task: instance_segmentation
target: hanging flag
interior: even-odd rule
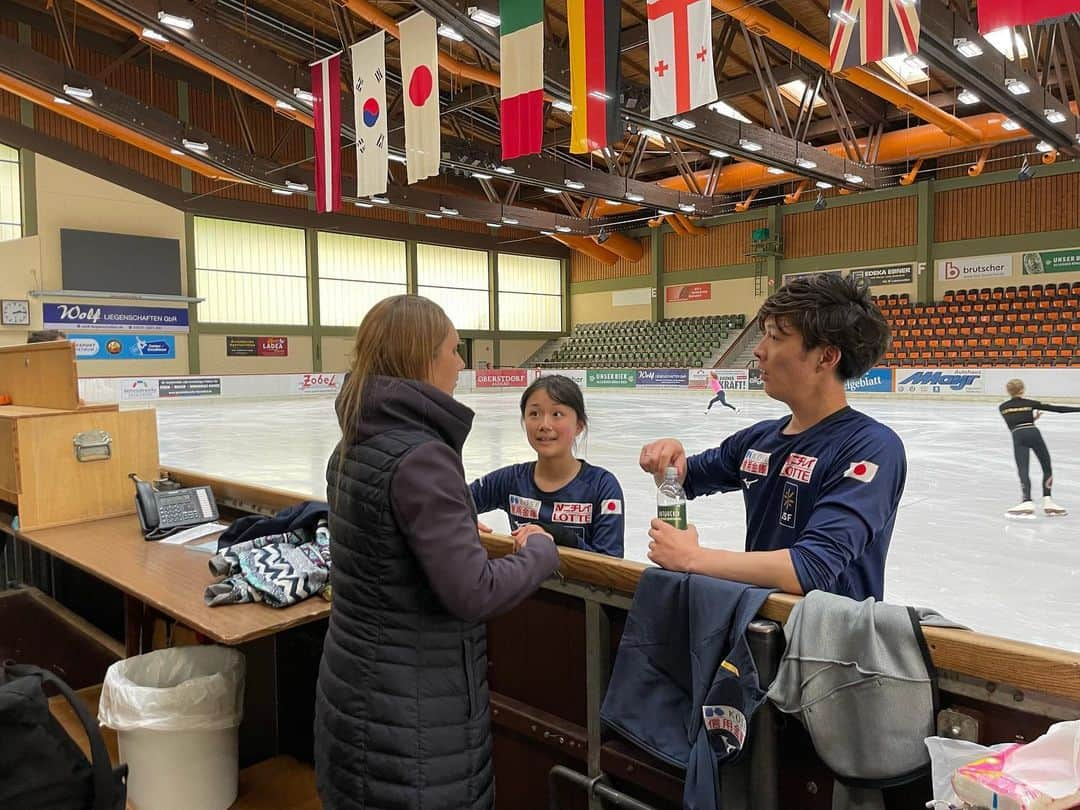
[[[544,130],[543,109],[543,0],[500,0],[500,97],[502,158],[506,160],[540,152]]]
[[[354,94],[354,122],[356,137],[357,184],[356,195],[362,197],[386,193],[388,162],[385,85],[385,33],[381,30],[350,48]]]
[[[311,91],[314,98],[313,113],[315,128],[315,190],[317,211],[321,213],[341,210],[341,157],[340,146],[341,124],[340,52],[311,65]]]
[[[906,52],[912,55],[917,54],[920,29],[919,0],[830,0],[831,35],[830,40],[830,72],[836,72]]]
[[[572,105],[570,149],[571,153],[586,153],[603,148],[617,140],[621,132],[619,117],[619,40],[621,21],[620,0],[569,0],[567,7],[569,34],[571,100]]]
[[[711,6],[709,0],[651,0],[647,6],[650,65],[650,118],[655,120],[690,111],[717,99],[712,50]]]
[[[438,59],[435,18],[422,10],[399,23],[400,41],[400,55],[405,113],[405,136],[407,179],[412,184],[438,174],[441,157],[441,124],[439,115]]]
[[[977,8],[980,33],[986,33],[1004,26],[1028,25],[1037,23],[1049,18],[1080,12],[1080,0],[979,0]]]

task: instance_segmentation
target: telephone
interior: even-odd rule
[[[134,481],[136,489],[136,511],[146,540],[159,540],[182,528],[197,525],[218,519],[219,514],[211,487],[204,486],[166,491],[158,491],[149,483],[131,473],[130,478]]]

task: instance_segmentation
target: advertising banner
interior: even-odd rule
[[[238,356],[281,357],[288,356],[288,337],[226,336],[226,348],[227,356],[234,357]]]
[[[158,379],[153,378],[148,379],[138,379],[124,380],[119,392],[119,397],[121,401],[144,401],[157,399],[159,395]]]
[[[712,296],[712,287],[710,282],[669,286],[665,288],[665,300],[669,303],[690,301],[711,300]]]
[[[171,335],[96,334],[76,336],[72,338],[77,360],[135,360],[174,359],[176,355],[175,337]]]
[[[158,380],[159,398],[172,398],[206,396],[219,396],[221,392],[221,377],[186,377],[184,378],[167,378]]]
[[[82,304],[46,303],[43,307],[43,328],[66,331],[107,329],[123,331],[155,332],[162,331],[185,333],[189,331],[188,308],[117,306],[95,306]]]
[[[296,375],[297,390],[302,393],[318,393],[337,392],[345,375],[333,373],[313,373]]]
[[[1068,250],[1024,253],[1022,257],[1022,275],[1035,275],[1045,273],[1080,272],[1080,248]]]
[[[797,279],[809,277],[822,274],[831,275],[842,275],[844,271],[837,269],[832,270],[822,270],[785,274],[782,278],[782,284],[786,284]]]
[[[557,375],[564,376],[574,381],[580,387],[586,386],[587,382],[586,370],[576,369],[542,369],[539,376],[550,376]]]
[[[1009,254],[948,259],[936,261],[937,275],[939,280],[951,281],[956,280],[963,281],[967,280],[974,281],[989,277],[1007,277],[1013,275],[1013,257]]]
[[[748,389],[759,391],[764,390],[764,385],[761,374],[761,370],[755,367],[747,370],[748,372]]]
[[[475,388],[487,388],[506,387],[525,388],[528,384],[528,373],[526,369],[511,368],[507,369],[499,369],[477,370]]]
[[[978,369],[939,369],[917,368],[900,368],[895,370],[896,393],[936,394],[983,394],[985,385],[982,371]]]
[[[911,264],[902,264],[882,267],[850,269],[849,277],[855,280],[864,280],[872,286],[913,283],[913,268]]]
[[[587,373],[587,386],[591,388],[632,388],[636,387],[637,372],[633,370],[617,369],[589,369]]]
[[[688,387],[689,379],[689,369],[643,369],[637,371],[636,383],[637,387]]]
[[[893,368],[873,368],[860,378],[845,382],[845,390],[852,393],[875,392],[893,392]]]

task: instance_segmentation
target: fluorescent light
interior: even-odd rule
[[[625,197],[628,200],[634,202],[641,202],[644,200],[644,196],[638,193],[634,192],[626,192]]]
[[[169,42],[168,38],[154,29],[143,27],[141,36],[146,39],[158,42]]]
[[[438,35],[451,40],[459,42],[464,41],[464,37],[452,27],[444,23],[438,26],[437,31]]]
[[[296,99],[302,102],[310,105],[314,103],[314,95],[309,91],[299,87],[294,87],[292,92]]]
[[[309,190],[309,186],[307,184],[295,182],[290,180],[285,180],[285,186],[291,190],[305,192]]]
[[[441,219],[443,215],[441,213],[425,212],[425,217],[433,219]]]
[[[549,230],[542,230],[541,229],[540,234],[546,236],[554,236],[554,232]]]
[[[545,193],[558,195],[563,193],[563,190],[561,189],[550,187],[544,187],[543,190]]]
[[[512,175],[516,173],[516,170],[512,167],[504,165],[500,165],[494,169],[495,172],[500,174],[507,175]]]
[[[356,207],[363,208],[373,208],[373,204],[361,201],[357,201],[353,203]]]
[[[983,49],[978,44],[965,38],[954,38],[954,45],[961,55],[967,58],[972,58],[983,54]]]
[[[899,82],[906,85],[927,81],[929,77],[925,71],[925,64],[916,57],[910,57],[903,55],[893,55],[876,62],[879,66]],[[922,63],[924,67],[919,67],[916,63]]]
[[[572,228],[562,225],[558,225],[560,226],[556,226],[556,231],[562,233],[568,233],[572,232]]]
[[[180,156],[185,155],[183,154],[185,153],[180,150],[174,148],[170,148],[170,154]]]
[[[817,181],[815,184],[816,187],[820,189],[828,189],[833,188],[833,184],[825,181]]]
[[[844,173],[844,179],[848,182],[854,184],[860,184],[864,182],[864,178],[862,176],[852,173]]]
[[[277,188],[271,188],[271,192],[276,195],[283,196],[292,196],[293,192],[289,190],[285,189]]]
[[[957,95],[957,101],[962,104],[967,105],[978,103],[981,98],[969,89],[964,89]]]
[[[1014,59],[1014,52],[1021,59],[1026,59],[1028,55],[1027,48],[1021,36],[1011,28],[1006,26],[991,31],[983,35],[984,39],[989,42],[992,46],[1011,61]],[[1010,34],[1012,38],[1012,43],[1014,47],[1010,49]]]
[[[387,156],[387,160],[401,164],[405,164],[407,162],[407,158],[403,155],[398,154],[390,152]]]
[[[63,90],[66,95],[82,100],[89,100],[93,98],[93,93],[92,89],[65,84],[63,86]]]
[[[1021,125],[1011,119],[1007,118],[1001,122],[1001,126],[1004,130],[1009,131],[1016,131],[1021,129]]]
[[[474,179],[481,180],[489,180],[493,179],[492,175],[484,173],[477,172],[473,172],[470,176]]]
[[[1036,150],[1041,153],[1046,153],[1054,151],[1054,147],[1046,141],[1042,140],[1036,144]]]
[[[857,18],[850,13],[842,10],[838,10],[834,12],[830,11],[828,15],[841,23],[850,24],[854,24],[857,22]]]
[[[182,145],[189,150],[204,153],[209,152],[209,146],[207,143],[190,140],[186,138],[182,140]]]
[[[192,19],[187,17],[172,14],[165,11],[159,11],[157,15],[158,20],[163,24],[173,28],[184,30],[190,30],[194,28],[194,23]]]
[[[603,202],[608,205],[614,206],[616,205],[620,205],[621,203],[608,199],[604,199]]]
[[[390,200],[384,196],[373,195],[368,198],[373,202],[382,205],[386,205],[390,204]]]
[[[568,101],[561,99],[557,99],[552,102],[552,107],[561,111],[568,113],[573,112],[573,105]]]
[[[501,228],[503,224],[499,223],[488,222],[487,224],[486,222],[487,227],[495,229]]]
[[[496,28],[500,26],[501,21],[499,16],[482,8],[471,6],[468,9],[468,16],[473,20],[478,23],[492,28]]]
[[[924,71],[929,67],[928,63],[917,55],[909,55],[904,58],[904,64],[914,70]]]
[[[753,152],[762,151],[762,145],[754,141],[740,137],[739,143],[739,147],[745,150]]]
[[[443,206],[440,206],[440,210],[442,214],[449,216],[459,216],[459,211],[455,208]]]
[[[670,121],[672,125],[684,131],[692,130],[696,128],[696,123],[688,119],[682,118],[674,118]]]
[[[785,170],[777,167],[770,166],[766,170],[769,174],[778,175],[786,174]]]
[[[1030,90],[1029,86],[1021,80],[1013,78],[1005,78],[1005,87],[1010,93],[1017,96],[1027,94]]]
[[[71,105],[71,102],[65,98],[58,96],[54,96],[53,100],[55,104],[64,105]]]
[[[661,133],[654,129],[645,127],[638,130],[638,134],[641,136],[652,139],[661,140],[662,138]]]
[[[730,157],[730,153],[724,151],[719,149],[710,149],[708,153],[710,156],[719,159]]]
[[[663,209],[657,209],[657,214],[661,216],[671,216],[675,213],[669,210]]]
[[[807,83],[804,80],[798,79],[778,85],[778,89],[783,96],[796,106],[800,105],[808,91]],[[826,102],[818,93],[814,93],[812,102],[811,103],[813,108],[825,106]]]
[[[691,203],[680,203],[678,206],[679,210],[685,213],[692,213],[696,211],[696,206]]]
[[[594,99],[602,101],[608,101],[612,100],[612,96],[605,92],[598,90],[593,90],[588,92],[588,96]]]
[[[817,167],[817,163],[815,161],[807,159],[800,157],[796,157],[795,164],[801,168],[808,169],[812,169]]]
[[[510,225],[515,225],[519,224],[519,220],[513,217],[503,216],[502,219],[502,223]]]
[[[708,105],[708,109],[725,116],[746,123],[752,123],[751,120],[742,113],[724,101],[720,100]]]
[[[1061,111],[1050,108],[1044,109],[1044,114],[1048,122],[1056,124],[1059,123],[1063,123],[1067,120],[1065,115]]]
[[[585,188],[585,184],[579,181],[574,180],[570,179],[564,179],[564,185],[568,188],[575,190],[582,190]]]
[[[296,109],[293,105],[287,102],[280,100],[276,100],[275,103],[276,108],[284,110],[292,111]]]

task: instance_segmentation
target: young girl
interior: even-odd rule
[[[588,428],[584,400],[579,386],[564,375],[538,377],[523,393],[520,403],[523,424],[528,441],[537,454],[537,460],[501,468],[473,482],[470,488],[479,513],[500,509],[507,512],[515,536],[531,524],[542,526],[561,545],[622,557],[624,528],[623,493],[617,480],[610,472],[574,457],[574,441]]]
[[[709,402],[705,413],[708,414],[714,404],[718,402],[727,407],[739,413],[739,409],[727,402],[725,393],[715,372],[710,370],[708,382],[715,396]]]

